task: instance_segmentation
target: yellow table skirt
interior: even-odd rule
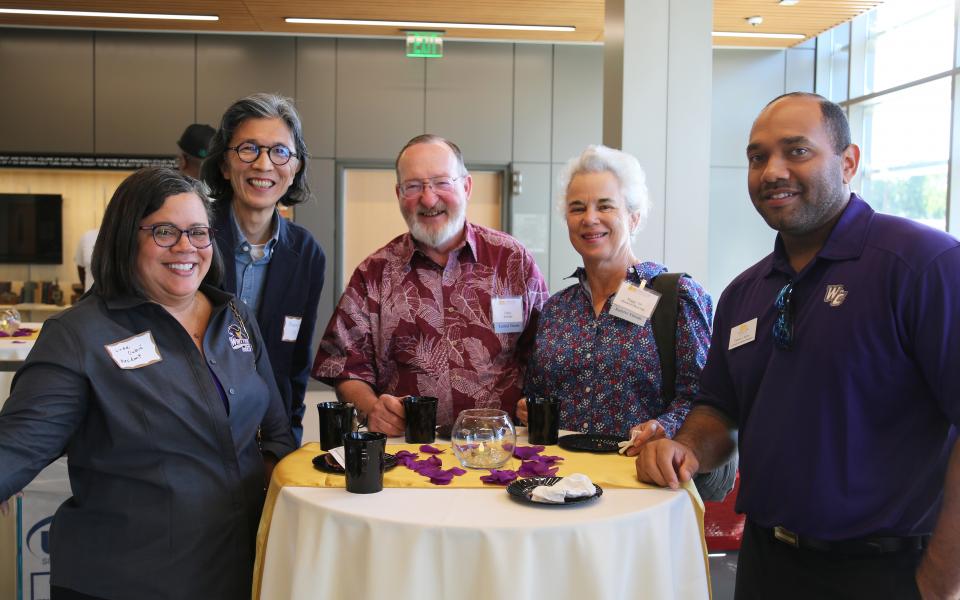
[[[257,535],[253,590],[253,600],[259,600],[264,556],[275,502],[282,487],[345,487],[345,475],[323,473],[313,467],[312,459],[323,452],[318,443],[309,443],[284,458],[274,469]],[[586,474],[595,483],[603,488],[660,489],[639,481],[636,476],[635,459],[614,453],[600,454],[567,451],[557,446],[549,446],[540,454],[564,457],[553,466],[559,467],[557,477],[578,473]],[[481,476],[488,475],[490,471],[468,469],[466,474],[454,477],[449,485],[439,486],[430,483],[429,479],[399,464],[384,473],[384,488],[473,488],[502,489],[506,486],[487,484],[480,480]],[[705,561],[707,561],[703,522],[703,503],[691,480],[683,486],[690,496],[697,515]],[[461,466],[453,453],[450,443],[439,441],[432,446],[446,450],[438,456],[442,461],[444,469]],[[388,453],[394,454],[402,450],[420,454],[419,459],[429,458],[429,454],[419,452],[420,444],[392,444],[387,446]],[[519,470],[521,461],[514,458],[501,469]]]

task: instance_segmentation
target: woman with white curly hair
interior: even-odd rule
[[[642,228],[650,209],[644,173],[636,158],[621,151],[595,144],[568,163],[560,178],[558,205],[566,219],[570,241],[584,262],[572,276],[578,281],[548,299],[541,314],[533,356],[526,372],[525,395],[560,399],[561,429],[617,435],[634,440],[626,454],[635,455],[644,442],[662,437],[672,437],[688,414],[708,349],[712,317],[712,301],[702,287],[686,275],[678,281],[674,395],[664,393],[660,358],[650,319],[649,303],[656,297],[646,286],[668,269],[661,264],[636,258],[630,239]],[[521,400],[517,413],[521,420],[526,421],[526,400]]]

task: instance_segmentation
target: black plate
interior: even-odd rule
[[[327,473],[340,474],[344,474],[344,469],[336,461],[332,455],[328,453],[324,453],[313,458],[313,464],[316,469]],[[385,470],[391,469],[397,465],[397,459],[393,454],[385,453],[384,458],[384,466]]]
[[[564,449],[574,451],[580,451],[596,453],[616,453],[619,449],[618,443],[625,440],[615,435],[586,433],[587,434],[573,434],[560,437],[558,441],[559,446]]]
[[[562,477],[535,477],[537,478],[520,479],[513,482],[506,488],[508,493],[513,497],[519,500],[541,506],[562,506],[580,503],[592,500],[602,495],[603,489],[598,485],[594,484],[596,490],[594,495],[575,498],[566,498],[564,503],[554,503],[536,502],[530,498],[533,489],[541,485],[553,485],[563,479]]]

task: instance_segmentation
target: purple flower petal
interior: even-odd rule
[[[519,476],[526,478],[533,477],[553,476],[558,472],[558,467],[550,468],[550,465],[535,461],[523,461],[518,471]]]
[[[522,460],[526,460],[542,452],[546,447],[539,445],[537,446],[517,446],[514,448],[513,455]]]
[[[424,476],[433,479],[453,479],[454,474],[438,467],[425,467],[420,470],[419,473]]]
[[[444,479],[432,478],[429,480],[431,484],[438,485],[448,485],[451,483],[452,479]]]
[[[397,460],[397,463],[413,470],[413,465],[418,457],[418,454],[403,450],[396,452],[395,456]]]
[[[466,472],[465,470],[457,467],[453,467],[448,471],[454,474],[452,475],[460,476],[465,474]]]
[[[558,456],[543,455],[539,455],[532,458],[531,460],[547,465],[552,465],[560,461],[564,460],[564,457]]]
[[[419,447],[419,451],[422,452],[434,455],[439,454],[444,452],[445,450],[437,448],[431,445],[424,444]]]
[[[424,460],[414,461],[407,467],[419,473],[422,473],[423,469],[438,468],[442,466],[442,460],[435,456],[431,456]]]
[[[517,479],[518,475],[516,471],[508,470],[502,470],[490,469],[490,475],[482,476],[480,478],[482,482],[500,485],[506,485]]]

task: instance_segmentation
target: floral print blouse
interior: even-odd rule
[[[675,399],[669,405],[661,395],[661,365],[650,320],[640,326],[609,314],[613,296],[608,298],[599,316],[595,315],[585,270],[581,267],[573,274],[579,281],[551,297],[543,308],[525,384],[525,395],[557,397],[561,400],[561,428],[574,431],[613,434],[628,437],[630,428],[651,419],[657,419],[669,437],[674,435],[690,410],[692,400],[698,390],[700,373],[705,362],[711,334],[712,300],[701,286],[689,277],[682,277],[679,284],[676,353]],[[642,262],[628,269],[627,279],[636,284],[668,271],[665,266],[653,262]]]

